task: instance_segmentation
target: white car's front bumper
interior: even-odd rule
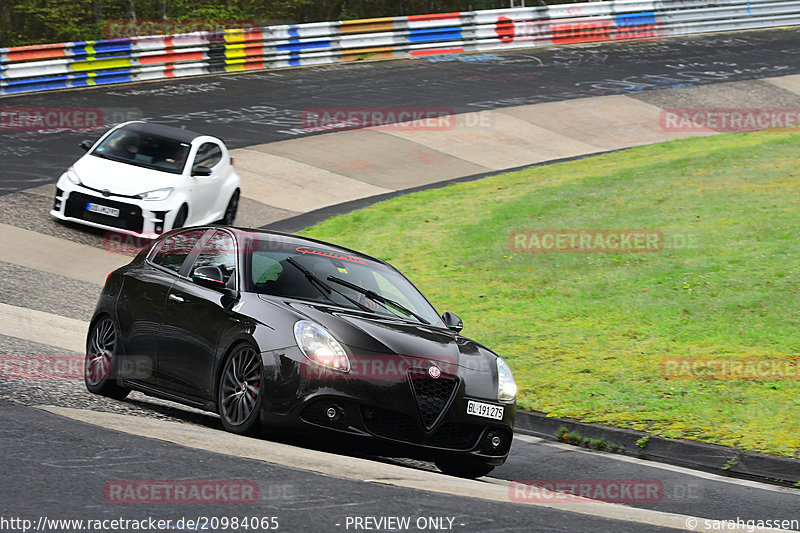
[[[100,193],[83,187],[75,186],[63,189],[58,186],[64,186],[63,182],[58,184],[51,214],[55,218],[120,233],[152,238],[159,235],[172,227],[177,211],[181,204],[170,198],[162,201],[147,201],[137,198],[119,197],[114,195],[104,196]],[[90,211],[87,207],[90,203],[117,210],[117,216]]]

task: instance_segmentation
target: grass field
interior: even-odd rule
[[[647,431],[664,436],[685,438],[792,456],[800,453],[800,381],[774,372],[763,379],[678,379],[664,372],[663,359],[719,361],[776,359],[796,370],[800,357],[800,134],[797,130],[728,135],[666,143],[502,175],[396,198],[319,224],[303,233],[352,247],[388,260],[415,282],[440,311],[453,310],[465,321],[464,334],[489,346],[508,360],[520,385],[519,406],[551,414]],[[509,235],[514,230],[548,230],[648,229],[662,232],[664,248],[656,253],[517,253],[510,250]]]

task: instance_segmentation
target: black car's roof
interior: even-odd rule
[[[240,238],[249,235],[259,235],[279,237],[290,240],[297,244],[314,244],[321,245],[335,251],[356,255],[356,256],[388,266],[391,266],[383,260],[359,251],[324,241],[294,234],[286,233],[255,228],[234,227],[228,226],[213,225],[188,228],[183,228],[171,231],[167,234],[177,233],[191,229],[225,229],[231,231]]]
[[[125,125],[120,129],[145,134],[151,134],[176,140],[180,142],[191,143],[194,139],[203,135],[190,130],[160,124],[136,121]]]
[[[229,227],[227,228],[241,235],[244,234],[256,234],[268,236],[276,236],[289,239],[294,241],[298,244],[318,244],[340,252],[345,252],[349,254],[354,254],[362,258],[377,262],[383,264],[387,264],[386,262],[378,258],[371,256],[360,251],[344,247],[336,244],[308,237],[293,234],[274,231],[269,230],[248,228]]]

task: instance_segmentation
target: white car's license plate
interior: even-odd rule
[[[115,217],[119,217],[119,209],[107,206],[105,206],[93,203],[87,203],[87,210],[93,212],[110,216]]]
[[[469,400],[467,404],[467,414],[499,420],[503,420],[504,407],[486,403],[478,402],[471,400]]]

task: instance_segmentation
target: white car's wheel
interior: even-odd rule
[[[218,221],[220,224],[227,225],[232,225],[234,224],[238,208],[239,199],[240,193],[238,189],[233,193],[230,199],[225,212],[223,218]]]
[[[173,223],[172,229],[182,228],[185,223],[188,216],[188,206],[184,203],[179,210]]]

